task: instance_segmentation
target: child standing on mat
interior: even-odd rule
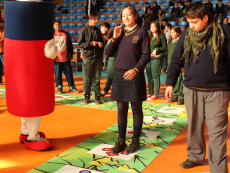
[[[113,36],[112,40],[109,44],[105,51],[106,57],[111,57],[117,52],[114,65],[113,84],[111,98],[112,99],[117,101],[118,111],[118,126],[119,136],[118,141],[111,151],[113,153],[118,153],[122,150],[125,150],[126,153],[131,153],[135,152],[140,149],[140,144],[139,139],[142,127],[143,119],[142,102],[146,100],[146,86],[144,74],[144,69],[146,65],[150,60],[150,45],[148,32],[145,28],[141,27],[142,21],[137,12],[134,6],[128,5],[122,8],[120,15],[120,18],[126,26],[121,25],[115,27]],[[126,139],[127,117],[128,109],[128,102],[131,102],[134,124],[133,122],[134,134],[131,145],[127,148],[125,143]]]
[[[227,158],[227,149],[226,144],[227,138],[228,110],[230,95],[230,42],[230,31],[227,25],[222,26],[216,19],[215,17],[209,16],[209,11],[206,5],[199,2],[194,2],[186,8],[185,16],[190,26],[182,33],[172,56],[172,60],[169,67],[167,79],[166,81],[167,87],[165,95],[168,99],[172,99],[172,92],[183,67],[184,67],[184,77],[185,75],[183,92],[185,97],[185,103],[188,120],[187,148],[188,154],[187,160],[180,164],[181,167],[186,168],[190,168],[201,165],[204,163],[206,152],[206,146],[204,134],[204,124],[206,121],[209,139],[208,154],[210,173],[228,173]]]
[[[149,33],[150,37],[150,43],[151,57],[151,61],[147,64],[146,68],[146,72],[148,79],[148,86],[149,90],[148,99],[149,100],[159,99],[160,83],[160,78],[161,70],[163,62],[163,57],[162,53],[163,53],[166,51],[167,47],[167,42],[165,37],[164,34],[162,34],[160,30],[160,26],[158,22],[156,21],[155,21],[151,23],[150,28],[151,29]]]

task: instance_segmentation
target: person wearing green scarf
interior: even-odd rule
[[[206,145],[204,135],[204,124],[206,121],[209,139],[208,152],[208,156],[210,173],[228,173],[226,140],[227,139],[228,110],[230,95],[230,31],[228,26],[222,25],[213,17],[209,15],[208,7],[200,2],[196,2],[189,5],[186,9],[185,16],[190,26],[184,30],[180,37],[173,53],[167,76],[166,83],[167,87],[165,93],[166,99],[172,99],[172,92],[182,68],[184,68],[184,86],[183,91],[188,120],[188,127],[187,146],[188,156],[187,160],[180,164],[181,167],[186,168],[190,168],[201,165],[204,163],[206,152]]]

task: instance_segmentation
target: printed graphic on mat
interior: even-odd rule
[[[83,142],[58,155],[44,163],[29,171],[28,173],[48,173],[61,171],[68,172],[67,170],[74,170],[69,172],[80,172],[84,170],[93,172],[94,171],[106,173],[125,173],[129,172],[134,173],[139,173],[143,171],[174,139],[187,125],[186,112],[184,106],[177,105],[157,104],[147,102],[143,102],[144,120],[142,132],[140,139],[141,149],[135,153],[131,154],[127,154],[123,152],[114,155],[110,153],[110,149],[114,146],[118,139],[118,127],[117,123]],[[130,145],[132,141],[133,125],[133,117],[132,115],[128,117],[126,145]],[[110,109],[112,104],[114,107],[116,103],[108,99],[109,106],[102,107],[101,109]],[[163,112],[159,110],[171,108],[178,111],[175,113],[169,113],[169,111]],[[75,99],[76,95],[74,95]]]

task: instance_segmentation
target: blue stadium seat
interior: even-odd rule
[[[67,29],[71,29],[75,27],[75,23],[70,23],[68,27],[65,28]]]
[[[166,20],[167,19],[169,19],[171,15],[170,13],[165,13]]]
[[[115,19],[115,15],[109,15],[107,19],[108,20],[114,20]]]
[[[223,0],[222,3],[229,3],[229,1],[227,0]]]
[[[75,0],[69,0],[70,4],[71,3],[75,2]]]
[[[67,27],[67,23],[62,23],[62,29],[63,29]]]
[[[100,9],[98,13],[98,14],[102,14],[107,10],[103,9]]]
[[[229,18],[230,18],[230,12],[228,12],[226,17]],[[229,22],[229,21],[228,20],[228,22]]]
[[[59,15],[61,14],[61,11],[56,11],[56,14]]]
[[[108,7],[112,6],[112,3],[110,2],[106,2],[104,6],[102,7]]]
[[[166,6],[162,6],[161,8],[164,13],[167,9]]]
[[[83,16],[77,16],[77,18],[73,21],[81,21],[83,18]]]
[[[87,24],[86,22],[84,26],[87,26],[88,22]]]
[[[218,3],[218,0],[212,0],[211,3],[213,4],[214,3]]]
[[[74,21],[75,20],[75,16],[70,16],[69,19],[65,20],[68,21]]]
[[[180,21],[179,20],[178,25],[180,28],[185,28],[187,24],[187,22],[185,21]]]
[[[63,5],[57,5],[56,8],[53,9],[57,9]]]
[[[138,6],[143,6],[145,2],[143,1],[137,1],[139,2],[135,5]]]
[[[77,11],[73,14],[76,15],[82,14],[82,11],[84,10],[76,10]]]
[[[118,16],[113,20],[120,20],[119,17],[120,19],[120,15],[116,15]]]
[[[77,25],[73,28],[75,29],[79,29],[83,27],[83,23],[77,23]]]
[[[137,12],[139,12],[139,8],[137,7],[135,8]]]
[[[163,5],[169,5],[170,0],[164,0],[164,3],[160,4]]]
[[[80,31],[79,29],[76,34],[73,36],[79,37]]]
[[[121,9],[122,8],[116,8],[114,12],[112,13],[116,14],[120,13]]]
[[[81,8],[82,6],[82,4],[77,4],[76,7],[73,8]]]
[[[136,5],[136,1],[131,1],[130,0],[129,5],[131,5],[135,6]]]
[[[75,38],[71,38],[72,43],[76,43],[76,39]]]
[[[84,5],[80,8],[85,8],[86,4],[87,3],[83,4]]]
[[[55,19],[57,19],[61,20],[61,17],[55,17]]]
[[[68,17],[67,16],[63,16],[61,20],[62,22],[68,20]]]
[[[169,6],[167,10],[166,11],[166,12],[170,12],[171,14],[171,11],[173,7],[174,6]]]
[[[101,15],[99,19],[98,20],[98,21],[102,21],[106,19],[108,17],[105,15]]]
[[[121,5],[120,3],[119,7],[123,7],[129,4],[127,3],[129,2],[124,1],[126,2],[121,2]]]
[[[112,6],[110,7],[117,7],[121,4],[118,2],[114,2]]]
[[[145,7],[142,7],[139,11],[139,13],[144,13]]]
[[[192,2],[196,2],[201,0],[192,0]]]
[[[68,14],[66,15],[73,15],[75,12],[75,10],[70,10]]]
[[[64,6],[63,4],[63,8],[68,8],[68,4],[65,4]]]
[[[229,4],[224,4],[224,10],[227,11],[228,11],[229,6],[227,5]]]
[[[112,9],[107,9],[107,11],[103,13],[105,14],[109,14],[113,13],[114,10]]]
[[[67,3],[68,1],[69,0],[64,0],[60,3]]]
[[[71,36],[75,35],[75,30],[70,30],[69,33]]]
[[[117,24],[117,22],[112,22],[111,24],[110,22],[110,27],[111,29],[115,27]]]
[[[162,3],[162,0],[156,0],[155,2],[159,5],[163,4]]]
[[[97,22],[96,27],[100,28],[100,24],[98,23]]]
[[[153,1],[151,0],[146,1],[151,5],[153,4]]]
[[[75,7],[75,4],[70,4],[68,8],[67,6],[67,9],[71,9]]]
[[[172,26],[176,26],[176,22],[174,21],[169,21],[168,23],[172,25]]]

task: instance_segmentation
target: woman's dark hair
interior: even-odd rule
[[[170,29],[173,30],[180,35],[182,31],[181,30],[179,26],[174,26]],[[171,34],[169,38],[168,44],[169,46],[169,44],[172,39]],[[168,47],[167,48],[168,50]]]
[[[135,18],[137,15],[137,19],[136,17],[135,22],[139,27],[142,26],[142,20],[137,11],[136,12],[136,8],[132,5],[127,5],[125,6],[124,6],[120,12],[120,19],[122,22],[122,13],[124,9],[129,8],[131,10],[134,15]]]
[[[150,6],[149,2],[146,2],[146,6],[148,4]]]
[[[160,15],[162,16],[164,14],[163,10],[161,9],[158,10],[158,14],[159,16],[159,11],[162,11],[162,13]]]
[[[153,21],[152,23],[151,21],[149,34],[150,38],[150,44],[152,44],[152,40],[151,42],[153,35],[153,34],[151,30],[151,25],[154,24],[157,29],[157,40],[156,44],[159,44],[160,43],[160,39],[159,38],[162,34],[160,28],[160,23],[159,25],[158,21]]]
[[[207,6],[201,2],[197,2],[199,1],[192,3],[186,7],[185,12],[185,17],[188,18],[192,18],[192,19],[196,18],[200,18],[202,21],[205,15],[207,15],[209,16],[209,10]]]

